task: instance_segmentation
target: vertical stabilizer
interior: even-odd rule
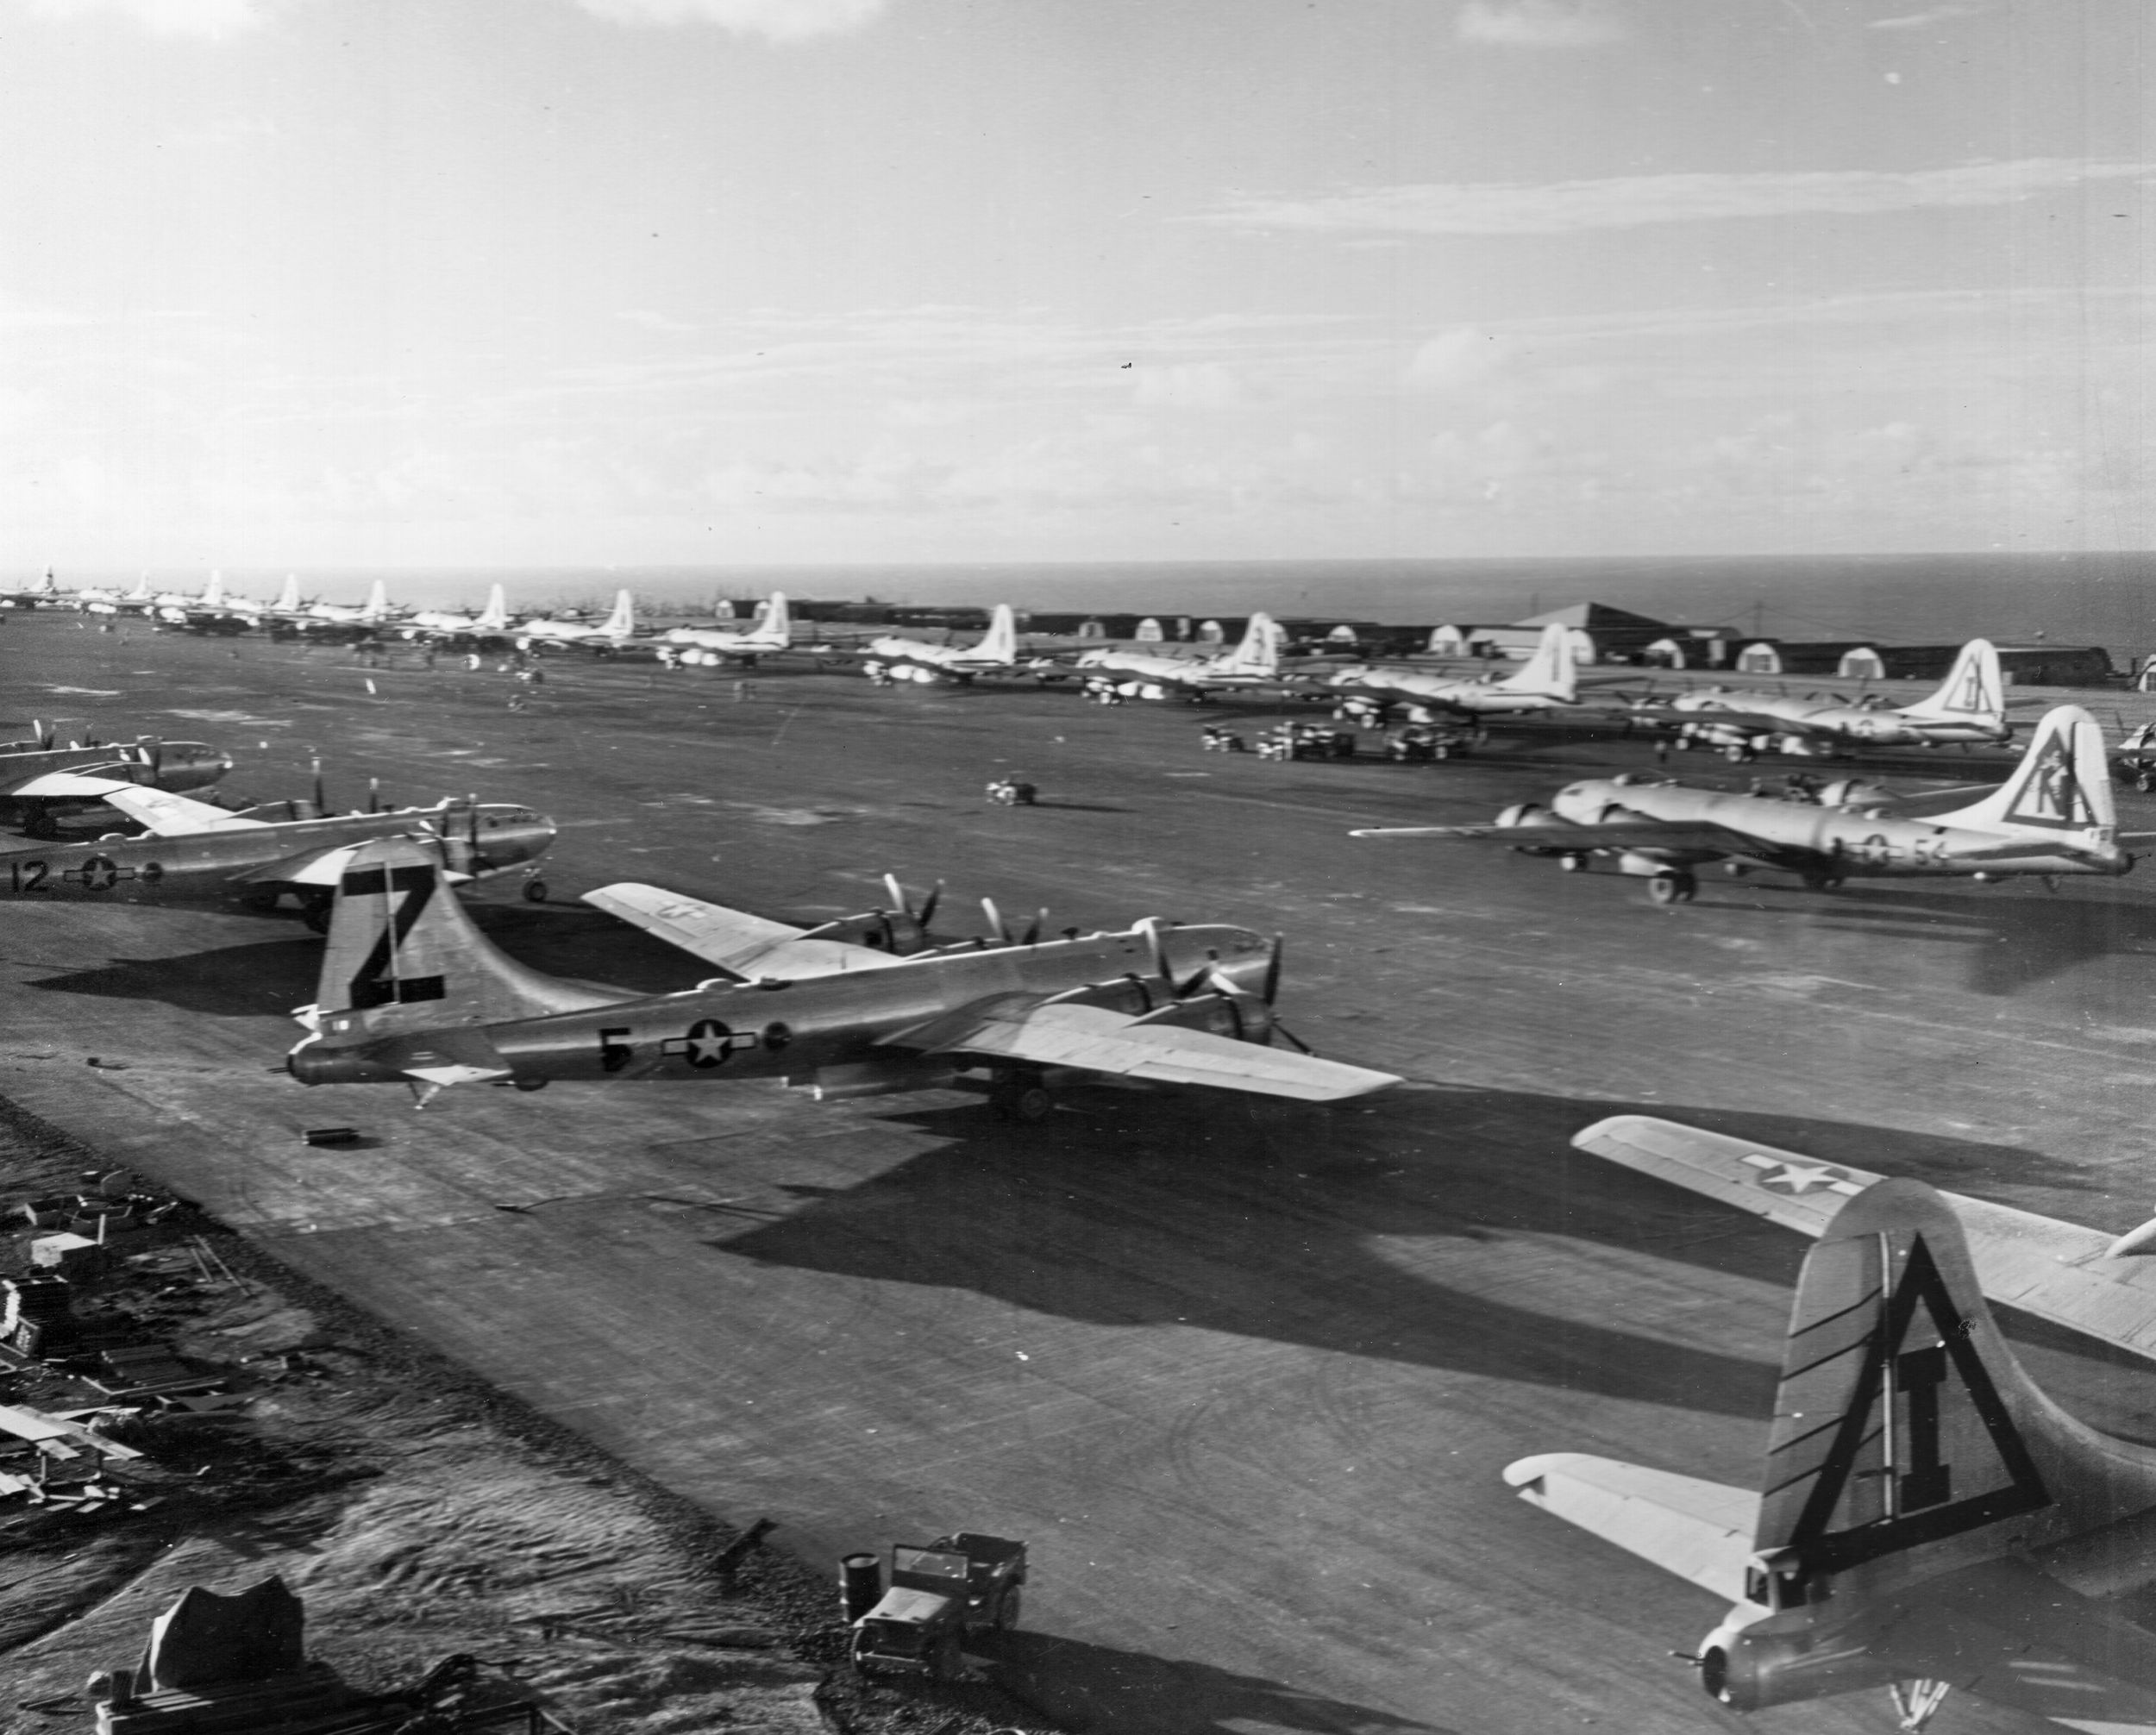
[[[1983,721],[2004,732],[2006,720],[2003,678],[1997,651],[1989,640],[1978,638],[1964,644],[1941,687],[1923,699],[1902,709],[1902,715],[1919,720]]]
[[[224,577],[221,569],[213,569],[205,584],[198,599],[201,604],[210,607],[219,606],[224,602]]]
[[[1216,666],[1219,673],[1244,675],[1275,676],[1280,673],[1280,660],[1284,649],[1285,634],[1270,615],[1261,612],[1251,615],[1243,638],[1235,649]]]
[[[2066,705],[2047,712],[2040,721],[2020,763],[2001,788],[1971,806],[1934,817],[1936,824],[2047,833],[2088,848],[2109,849],[2115,842],[2116,817],[2110,769],[2099,725],[2084,708]]]
[[[608,1004],[609,998],[538,974],[507,957],[480,935],[444,879],[440,855],[407,838],[392,838],[359,846],[345,861],[339,880],[314,1006],[325,1043],[339,1046],[407,1030],[514,1019]]]
[[[145,571],[140,574],[137,585],[124,600],[137,602],[149,601],[153,596],[149,574]]]
[[[1793,1306],[1755,1544],[1785,1588],[1802,1597],[1813,1580],[1927,1550],[1941,1571],[2062,1539],[2156,1503],[2156,1453],[2103,1437],[2062,1412],[2030,1381],[2002,1340],[1982,1294],[1958,1218],[1935,1191],[1918,1181],[1877,1182],[1846,1205],[1806,1258]],[[1902,1583],[1925,1575],[1901,1558],[1889,1575]]]
[[[1545,696],[1570,703],[1576,698],[1577,666],[1571,654],[1569,629],[1559,623],[1545,626],[1532,656],[1521,668],[1496,684],[1505,690]]]
[[[627,639],[634,635],[636,629],[635,611],[632,594],[628,589],[623,589],[618,592],[613,610],[599,629],[603,636]]]
[[[279,611],[296,611],[300,607],[298,582],[296,574],[288,573],[274,606]]]
[[[994,608],[988,629],[983,638],[968,653],[968,660],[1006,663],[1017,661],[1017,642],[1015,616],[1012,605],[999,603]]]
[[[508,623],[505,587],[498,583],[491,586],[486,608],[473,623],[476,629],[486,631],[502,631],[506,629]]]
[[[389,607],[385,580],[378,579],[373,583],[361,617],[369,622],[380,620],[388,615]]]
[[[785,648],[791,643],[791,623],[789,607],[786,594],[781,591],[774,591],[752,636],[777,648]]]

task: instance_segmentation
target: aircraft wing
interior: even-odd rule
[[[114,784],[101,792],[104,802],[145,825],[152,834],[160,837],[202,832],[260,829],[266,822],[240,817],[216,806],[160,790],[128,784]]]
[[[898,966],[906,961],[881,950],[843,941],[805,938],[798,928],[649,886],[624,881],[585,893],[583,900],[742,979],[802,980],[847,972]]]
[[[1684,1475],[1581,1454],[1548,1454],[1517,1460],[1502,1472],[1520,1498],[1734,1603],[1745,1601],[1745,1575],[1753,1549],[1761,1499],[1758,1494]]]
[[[1716,824],[1637,819],[1589,824],[1567,822],[1554,824],[1373,828],[1351,830],[1350,836],[1361,838],[1438,838],[1451,841],[1502,843],[1518,849],[1547,850],[1553,853],[1592,849],[1647,849],[1708,850],[1728,854],[1752,854],[1763,848],[1758,840]]]
[[[110,774],[127,767],[114,766],[43,773],[0,792],[10,797],[72,798],[102,798],[114,790],[133,786],[124,780],[116,779]]]
[[[1138,1018],[1100,1007],[1002,995],[884,1039],[927,1053],[954,1053],[1174,1083],[1196,1084],[1312,1101],[1332,1101],[1363,1095],[1401,1081],[1395,1075],[1170,1024],[1144,1023]]]
[[[1941,1192],[1961,1221],[1985,1297],[2145,1356],[2156,1358],[2156,1236],[2137,1231],[2123,1237],[1968,1196]],[[1876,1174],[1649,1117],[1619,1116],[1596,1123],[1573,1137],[1574,1146],[1812,1236],[1821,1234],[1845,1199],[1883,1178]]]

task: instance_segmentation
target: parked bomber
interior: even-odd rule
[[[675,628],[663,635],[665,643],[683,648],[680,661],[715,665],[730,659],[753,664],[760,655],[785,651],[791,644],[791,620],[785,592],[774,591],[761,618],[745,631],[713,628]]]
[[[1349,692],[1342,708],[1351,713],[1359,710],[1378,722],[1387,703],[1405,702],[1411,722],[1432,723],[1457,717],[1520,716],[1577,707],[1577,669],[1564,624],[1553,623],[1545,629],[1532,655],[1514,673],[1470,680],[1370,664],[1352,664],[1338,669],[1328,678],[1328,685]]]
[[[528,649],[545,645],[573,646],[593,649],[622,646],[636,637],[637,632],[633,597],[629,589],[619,590],[612,612],[599,623],[543,617],[523,621],[513,629],[517,647]]]
[[[55,837],[57,816],[97,806],[99,797],[75,788],[67,779],[88,776],[110,782],[174,792],[214,785],[232,768],[232,761],[218,748],[195,742],[166,742],[147,735],[125,744],[71,742],[57,746],[54,731],[39,723],[34,740],[0,744],[0,811],[34,838]]]
[[[930,685],[968,683],[982,673],[1012,673],[1036,667],[1031,661],[1022,661],[1018,650],[1015,614],[1010,604],[995,604],[987,631],[972,646],[938,644],[899,636],[882,636],[870,642],[864,653],[863,673],[876,682],[908,681]]]
[[[1832,754],[1852,747],[1914,747],[2002,742],[2012,740],[1999,655],[1990,642],[1979,638],[1964,644],[1945,680],[1934,692],[1908,705],[1890,708],[1879,700],[1858,704],[1753,691],[1698,690],[1677,696],[1658,717],[1685,741],[1718,747],[1732,760],[1745,760],[1771,748],[1795,755]]]
[[[15,587],[0,587],[0,609],[28,609],[60,607],[70,600],[70,594],[59,587],[54,572],[49,567],[27,585]]]
[[[1968,1206],[1911,1180],[1887,1180],[1777,1157],[1758,1173],[1759,1187],[1783,1193],[1774,1212],[1809,1195],[1833,1200],[1798,1279],[1760,1493],[1587,1455],[1554,1454],[1515,1461],[1503,1473],[1522,1498],[1725,1598],[1734,1606],[1691,1656],[1706,1690],[1725,1706],[1745,1712],[1882,1686],[1890,1688],[1904,1731],[1921,1730],[1952,1688],[2087,1732],[2156,1731],[2156,1634],[2128,1618],[2125,1599],[2156,1582],[2156,1449],[2107,1436],[2067,1416],[2031,1381],[2001,1337],[1987,1302],[2009,1266],[2070,1302],[2068,1324],[2117,1342],[2110,1317],[2121,1310],[2147,1324],[2149,1288],[2108,1270],[2147,1263],[2118,1256],[2146,1250],[2017,1212],[1987,1229],[1969,1220]]]
[[[320,812],[321,804],[280,803],[232,811],[165,792],[86,776],[72,779],[76,793],[97,799],[147,828],[145,836],[118,836],[0,854],[0,895],[103,899],[122,901],[219,899],[266,911],[289,893],[300,903],[312,926],[326,927],[335,886],[355,848],[384,837],[402,838],[428,850],[451,881],[460,883],[525,866],[527,899],[542,900],[547,890],[531,864],[553,843],[556,829],[550,818],[520,805],[445,799],[437,806],[335,815]]]
[[[1582,871],[1595,855],[1614,855],[1622,874],[1648,877],[1657,903],[1687,902],[1697,893],[1696,867],[1719,860],[1739,875],[1758,865],[1797,874],[1810,889],[1830,889],[1851,876],[1959,876],[1988,882],[2012,876],[2122,875],[2134,865],[2118,833],[2108,761],[2099,725],[2080,707],[2061,705],[2043,717],[2021,761],[2004,783],[1964,806],[1921,817],[1898,813],[1888,806],[1832,807],[1774,796],[1720,792],[1636,773],[1574,784],[1557,792],[1547,809],[1529,803],[1508,808],[1489,826],[1365,829],[1351,834],[1360,837],[1421,837],[1505,844],[1525,854],[1557,857],[1567,870]],[[2122,841],[2138,844],[2154,834],[2135,834]]]
[[[288,1069],[304,1084],[411,1082],[422,1102],[450,1084],[496,1081],[536,1089],[553,1080],[770,1078],[837,1098],[939,1087],[985,1070],[999,1111],[1027,1120],[1048,1112],[1051,1070],[1196,1084],[1321,1102],[1357,1096],[1399,1082],[1395,1075],[1271,1049],[1281,947],[1242,927],[1143,922],[1128,931],[992,948],[940,950],[862,970],[791,972],[759,964],[757,981],[707,981],[680,993],[636,995],[545,976],[510,959],[484,940],[442,885],[436,855],[406,841],[365,845],[343,870],[315,1004],[300,1013],[310,1033],[289,1054]]]
[[[408,641],[472,642],[506,637],[510,629],[504,586],[492,585],[485,610],[475,615],[453,611],[418,611],[398,623],[397,634]]]
[[[1286,684],[1282,665],[1286,634],[1269,616],[1258,612],[1250,617],[1244,637],[1233,649],[1208,658],[1185,658],[1109,648],[1085,652],[1076,661],[1087,694],[1103,703],[1112,704],[1128,698],[1201,702],[1217,692]]]

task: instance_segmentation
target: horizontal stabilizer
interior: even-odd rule
[[[1170,1024],[1141,1024],[1133,1017],[1104,1008],[1066,1002],[1046,1003],[1025,996],[1000,996],[978,1007],[967,1009],[886,1040],[928,1053],[960,1054],[1174,1083],[1201,1085],[1310,1101],[1340,1101],[1400,1083],[1398,1076]]]
[[[1502,1474],[1521,1498],[1733,1603],[1745,1600],[1745,1582],[1761,1502],[1758,1494],[1683,1475],[1586,1455],[1558,1453],[1521,1459],[1507,1466]]]
[[[383,1056],[385,1062],[413,1079],[439,1087],[497,1080],[511,1077],[511,1070],[484,1030],[473,1028],[453,1028],[414,1034],[392,1045]]]
[[[3,792],[15,798],[104,798],[114,791],[135,786],[127,782],[97,774],[99,767],[79,771],[47,772],[7,789]]]
[[[1940,1193],[1961,1225],[1984,1297],[2140,1355],[2156,1358],[2156,1236],[2146,1243],[1959,1194]],[[1814,1237],[1823,1234],[1846,1200],[1882,1181],[1877,1174],[1657,1118],[1626,1115],[1603,1119],[1573,1137],[1575,1147]]]
[[[881,949],[840,941],[805,938],[799,928],[644,885],[624,881],[585,893],[583,900],[742,979],[802,980],[865,969],[888,968],[905,961]]]

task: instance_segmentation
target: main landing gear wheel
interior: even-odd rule
[[[1021,1591],[1015,1584],[1006,1590],[996,1610],[993,1625],[998,1634],[1015,1630],[1019,1624],[1021,1611]]]
[[[991,1108],[1004,1119],[1023,1124],[1038,1122],[1049,1115],[1054,1108],[1054,1099],[1038,1075],[1025,1074],[998,1080],[990,1095]]]
[[[1697,892],[1696,876],[1688,871],[1657,873],[1650,879],[1648,890],[1651,899],[1658,905],[1665,905],[1692,901]]]
[[[2136,774],[2134,780],[2134,787],[2140,792],[2145,793],[2156,792],[2156,773],[2143,771]]]
[[[524,900],[536,904],[546,902],[549,891],[545,881],[540,879],[533,879],[526,881],[522,889],[522,896]]]
[[[1580,852],[1570,852],[1559,856],[1559,864],[1561,870],[1569,873],[1582,873],[1588,870],[1588,857]]]
[[[1748,745],[1739,743],[1730,743],[1722,749],[1724,758],[1731,763],[1750,762],[1756,755]]]
[[[334,905],[332,893],[311,892],[304,896],[303,905],[303,918],[308,929],[317,933],[326,933],[330,924]]]

